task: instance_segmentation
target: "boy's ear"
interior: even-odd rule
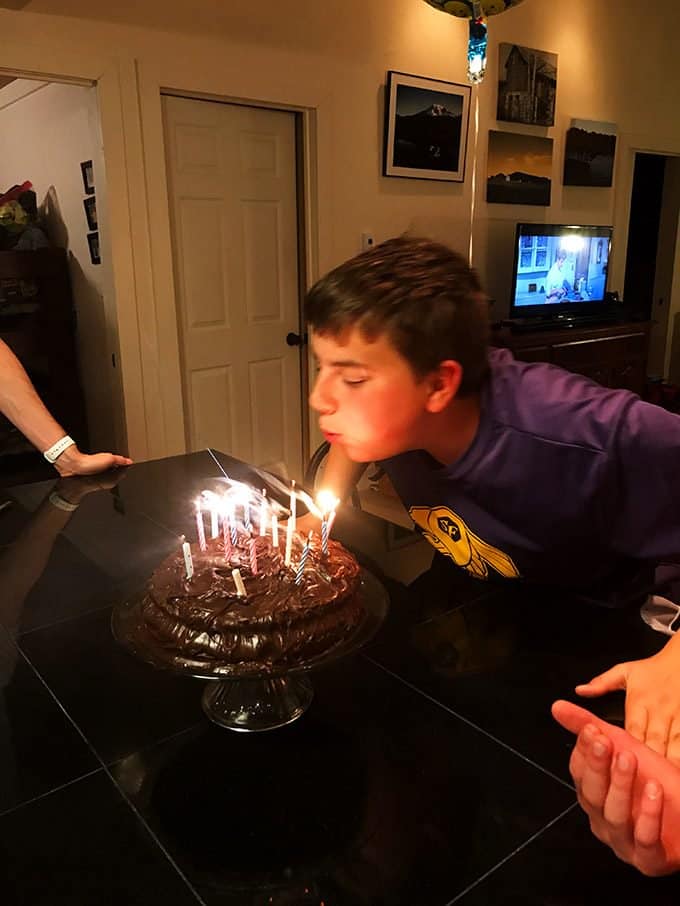
[[[463,376],[463,369],[460,363],[454,360],[443,360],[435,370],[428,375],[429,391],[426,403],[426,410],[432,413],[441,412],[457,395]]]

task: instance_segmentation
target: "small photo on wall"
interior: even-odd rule
[[[96,265],[102,264],[101,263],[99,236],[98,232],[92,232],[87,234],[87,238],[91,262]]]
[[[96,199],[94,195],[87,198],[83,201],[87,221],[88,229],[95,232],[98,228],[96,206]]]
[[[522,204],[549,206],[551,197],[551,183],[553,144],[552,139],[528,135],[490,130],[487,163],[487,192],[486,199],[488,203]]]
[[[554,125],[554,118],[557,78],[558,55],[514,44],[503,43],[499,44],[499,74],[497,116],[498,121],[516,122],[533,125],[550,126]]]
[[[566,135],[563,185],[597,187],[612,187],[613,177],[617,126],[613,123],[573,119]]]

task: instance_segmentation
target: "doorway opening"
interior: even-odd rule
[[[89,82],[38,80],[4,74],[0,80],[0,196],[15,188],[10,194],[17,197],[4,210],[0,252],[0,336],[16,354],[51,413],[84,450],[126,448],[121,388],[117,365],[119,360],[114,291],[108,237],[108,205],[96,84]],[[0,422],[0,459],[4,485],[54,476],[54,471],[8,421]],[[17,194],[23,186],[26,193],[23,207]]]
[[[673,322],[680,319],[680,315],[671,308],[673,278],[680,209],[680,158],[672,155],[637,152],[635,156],[629,223],[623,299],[628,315],[632,320],[652,322],[648,357],[647,373],[652,381],[668,380],[673,370],[673,359],[680,358],[680,344],[673,350]]]

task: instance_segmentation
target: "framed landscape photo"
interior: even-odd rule
[[[463,182],[465,170],[471,87],[389,70],[386,91],[383,173],[388,176]]]

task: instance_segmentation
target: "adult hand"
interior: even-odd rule
[[[584,709],[565,701],[553,703],[552,714],[564,728],[579,735],[568,765],[576,787],[579,803],[588,816],[593,834],[612,849],[618,857],[649,876],[667,875],[680,869],[680,769],[620,728],[607,723]]]
[[[575,692],[584,697],[596,697],[614,690],[626,690],[625,713],[625,728],[635,738],[680,767],[680,636],[672,638],[658,654],[645,659],[618,664],[585,684],[576,687]]]
[[[70,445],[58,458],[54,464],[61,477],[66,477],[76,475],[90,475],[102,472],[108,469],[121,467],[133,464],[130,458],[110,453],[85,454],[78,450],[77,445]]]

